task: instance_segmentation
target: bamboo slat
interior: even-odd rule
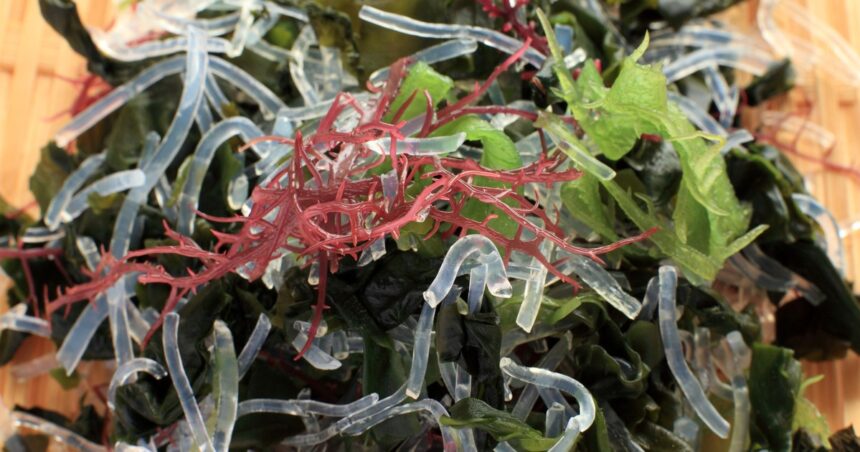
[[[15,205],[24,206],[32,201],[27,181],[39,158],[39,150],[69,116],[65,115],[53,121],[50,117],[68,108],[78,88],[64,78],[77,78],[86,74],[84,64],[42,20],[36,0],[0,0],[0,195]],[[838,143],[830,159],[849,166],[858,164],[855,151],[860,148],[860,108],[857,103],[858,88],[820,81],[827,78],[822,76],[819,81],[792,94],[780,107],[790,111],[800,111],[812,106],[810,118],[813,122],[824,125],[836,135]],[[71,415],[76,414],[80,397],[85,394],[91,401],[100,390],[107,374],[100,364],[82,366],[81,372],[88,382],[71,391],[65,391],[50,376],[41,376],[22,384],[12,379],[8,365],[0,371],[0,395],[5,405],[40,406]],[[860,386],[856,383],[860,370],[860,358],[854,355],[842,361],[826,363],[804,363],[807,375],[824,374],[825,381],[809,388],[807,394],[828,417],[832,428],[840,428],[851,423],[860,423]],[[807,162],[797,162],[810,176],[814,193],[843,221],[860,219],[860,181],[820,171]],[[800,0],[813,15],[826,21],[860,53],[860,2],[832,0]],[[111,19],[112,6],[110,0],[76,0],[85,23],[92,27],[106,27]],[[18,353],[14,362],[21,363],[55,350],[53,344],[41,339],[29,339]],[[860,275],[860,234],[847,238],[848,274],[856,281]],[[755,2],[731,12],[741,21],[752,23],[755,17]],[[4,293],[9,281],[0,281],[0,289]],[[0,299],[0,312],[7,310],[5,303]],[[828,66],[823,65],[817,69],[821,76]]]

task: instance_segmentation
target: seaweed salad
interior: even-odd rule
[[[839,226],[810,192],[787,156],[798,152],[784,136],[805,126],[768,110],[751,126],[744,113],[790,91],[801,73],[780,51],[787,38],[770,17],[776,1],[759,1],[760,40],[715,17],[738,0],[400,0],[132,0],[119,3],[116,21],[106,31],[84,28],[73,0],[38,0],[43,17],[87,63],[88,73],[68,121],[45,147],[29,184],[41,214],[35,219],[0,201],[0,263],[11,284],[8,312],[0,316],[0,363],[9,363],[28,335],[50,338],[57,350],[33,363],[68,388],[88,383],[75,371],[82,361],[98,361],[111,375],[98,404],[82,398],[77,419],[37,407],[13,407],[9,421],[21,430],[5,439],[7,450],[44,450],[48,437],[78,450],[524,451],[859,450],[853,429],[832,433],[803,390],[817,379],[804,377],[798,359],[831,360],[860,349],[860,308],[845,277]],[[832,76],[852,79],[857,74],[833,69]]]

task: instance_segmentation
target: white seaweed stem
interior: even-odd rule
[[[516,322],[519,327],[527,332],[531,332],[538,315],[542,301],[548,270],[537,258],[531,258],[531,269],[525,282],[523,292],[523,300],[517,315]],[[554,248],[554,244],[546,239],[540,244],[539,249],[541,253],[547,260],[551,260]]]
[[[744,374],[744,370],[750,358],[750,352],[743,339],[742,335],[737,331],[731,331],[724,339],[731,353],[731,358],[727,360],[729,364],[731,382],[733,390],[734,414],[729,452],[741,452],[746,450],[749,428],[750,408],[749,392]]]
[[[238,358],[239,378],[243,378],[251,366],[267,338],[272,326],[271,322],[265,313],[261,313],[255,326],[248,340],[240,353]]]
[[[237,359],[234,347],[232,334],[226,323],[221,320],[216,320],[213,325],[214,347],[212,355],[213,367],[213,390],[212,394],[215,402],[215,410],[213,414],[214,422],[210,421],[212,445],[216,452],[228,452],[234,426],[237,418],[239,372]]]
[[[49,353],[39,357],[20,363],[10,366],[10,374],[14,379],[20,383],[25,382],[37,376],[43,375],[56,368],[59,364],[56,358],[56,354]]]
[[[690,121],[700,129],[708,133],[720,136],[726,136],[728,133],[722,125],[715,120],[705,111],[697,105],[694,101],[687,97],[677,93],[670,91],[667,94],[669,100],[677,105]]]
[[[704,75],[707,86],[711,89],[713,100],[719,114],[720,122],[724,127],[729,127],[733,121],[737,105],[736,101],[733,97],[732,89],[723,75],[715,64],[704,68]]]
[[[209,436],[199,407],[195,398],[193,390],[184,369],[179,348],[178,333],[180,317],[176,312],[166,314],[162,331],[163,345],[165,360],[181,406],[195,442],[203,451],[214,451],[213,446]]]
[[[549,370],[553,370],[558,367],[572,347],[572,333],[566,332],[560,339],[538,362],[537,367]],[[523,420],[530,414],[539,395],[538,389],[533,385],[529,385],[524,388],[519,397],[511,412],[513,416]]]
[[[63,183],[61,188],[50,202],[44,217],[44,222],[47,227],[52,230],[56,229],[59,225],[62,212],[65,211],[75,192],[77,192],[92,175],[96,173],[105,160],[106,154],[102,152],[93,155],[84,160],[79,167],[70,174]]]
[[[566,414],[564,406],[558,403],[553,403],[547,410],[545,414],[545,437],[554,437],[561,435],[564,429],[564,419]]]
[[[448,41],[423,49],[413,54],[409,57],[411,61],[431,64],[471,54],[477,50],[477,44],[475,40],[471,39],[453,39]],[[378,84],[386,80],[390,71],[390,67],[385,67],[375,71],[369,76],[369,81],[374,84]]]
[[[122,106],[133,97],[167,76],[177,74],[185,67],[183,56],[174,56],[149,67],[133,79],[120,86],[113,89],[110,93],[81,112],[70,122],[55,134],[54,139],[59,146],[63,147],[104,118]]]
[[[19,303],[13,307],[6,313],[0,316],[0,333],[4,330],[9,330],[21,332],[44,337],[50,337],[51,328],[50,323],[46,320],[31,316],[26,316],[27,307],[27,303]]]
[[[491,294],[501,298],[509,298],[512,294],[512,287],[508,281],[503,262],[499,253],[492,241],[486,237],[477,234],[462,237],[450,247],[436,276],[430,286],[423,294],[425,301],[433,307],[437,306],[451,290],[461,266],[469,259],[475,259],[478,264],[487,264],[487,286]]]
[[[699,49],[689,53],[666,65],[663,70],[669,84],[714,65],[732,67],[756,75],[763,75],[773,61],[767,53],[753,48],[725,46]]]
[[[91,34],[96,45],[103,54],[118,61],[127,62],[136,62],[141,60],[166,56],[186,51],[190,41],[184,36],[146,42],[132,47],[117,45],[108,38],[101,32],[95,32]],[[224,53],[228,51],[231,45],[229,41],[216,37],[207,37],[205,44],[207,53]]]
[[[443,447],[445,451],[455,452],[457,448],[454,429],[439,422],[440,418],[449,414],[442,404],[433,399],[426,398],[419,401],[405,404],[389,408],[389,409],[377,412],[361,419],[360,423],[354,424],[361,427],[352,429],[347,434],[354,436],[358,435],[378,424],[396,416],[409,413],[420,412],[424,412],[430,415],[438,424],[443,438]]]
[[[72,221],[82,214],[89,207],[89,202],[90,196],[96,194],[103,197],[138,187],[143,185],[145,181],[145,175],[141,170],[137,169],[121,171],[106,176],[94,182],[75,195],[68,203],[64,211],[60,213],[60,218],[63,223],[68,223]]]
[[[238,417],[254,413],[273,413],[300,416],[311,414],[333,417],[344,417],[371,407],[379,401],[379,397],[375,392],[348,404],[338,405],[307,399],[253,399],[242,401],[238,407]]]
[[[316,369],[325,370],[332,370],[340,368],[342,363],[326,352],[321,349],[317,344],[320,337],[324,336],[325,330],[317,330],[317,336],[302,356],[303,359]],[[309,339],[307,332],[310,326],[309,322],[296,321],[295,324],[297,331],[296,335],[291,344],[296,351],[302,351]]]
[[[659,307],[658,311],[659,327],[667,361],[670,369],[682,391],[701,420],[718,436],[727,439],[730,425],[718,412],[711,403],[685,361],[676,322],[675,313],[677,278],[676,270],[670,266],[661,266],[659,270]]]
[[[226,80],[244,92],[258,104],[265,119],[273,119],[276,113],[282,108],[286,107],[282,100],[262,83],[243,70],[229,62],[220,58],[212,56],[210,60],[210,69],[214,75]]]
[[[121,365],[134,357],[132,346],[132,342],[127,313],[128,298],[124,289],[126,286],[125,278],[131,278],[135,281],[137,277],[132,275],[127,275],[122,278],[107,290],[107,297],[109,320],[116,364]]]
[[[111,379],[108,390],[108,405],[111,410],[115,410],[116,391],[118,387],[127,383],[136,373],[143,372],[148,374],[157,379],[161,379],[167,376],[167,372],[161,364],[151,359],[140,357],[129,360],[117,367]]]
[[[190,235],[194,230],[194,221],[204,180],[212,160],[218,148],[229,139],[239,134],[246,142],[263,136],[262,131],[250,119],[243,117],[233,117],[220,122],[203,135],[195,150],[187,170],[187,178],[178,199],[179,209],[177,223],[177,229],[181,234]],[[261,149],[269,149],[264,144],[258,144],[251,147],[258,155],[265,156],[268,152]]]
[[[503,357],[500,361],[500,367],[504,373],[521,381],[545,388],[554,388],[571,395],[576,399],[579,406],[579,413],[568,421],[563,435],[549,451],[567,451],[573,446],[580,433],[588,429],[594,421],[596,414],[596,407],[593,397],[581,383],[569,376],[540,368],[520,366],[516,364],[509,358]]]
[[[57,359],[66,371],[67,376],[71,376],[80,361],[97,329],[102,322],[108,317],[108,305],[106,295],[99,295],[94,302],[86,305],[84,309],[75,321],[72,327],[64,339],[57,353]]]
[[[458,38],[463,39],[472,39],[512,55],[522,47],[523,43],[516,39],[494,30],[480,27],[454,24],[442,24],[422,22],[408,17],[384,11],[371,6],[363,5],[359,12],[360,19],[391,30],[410,35],[429,38],[444,39]],[[523,56],[524,60],[538,68],[542,67],[547,57],[534,49],[529,47]]]
[[[561,254],[557,257],[567,259],[558,267],[563,271],[571,271],[581,278],[583,282],[589,286],[612,306],[630,319],[635,319],[643,307],[638,300],[624,291],[613,276],[594,261],[586,257],[561,250]]]
[[[846,273],[846,259],[844,245],[839,225],[835,217],[830,211],[814,198],[808,195],[800,193],[792,193],[792,199],[797,207],[805,214],[814,220],[820,225],[824,234],[825,250],[839,272],[844,277]]]
[[[764,253],[757,245],[753,244],[747,247],[743,250],[743,254],[755,265],[759,267],[764,273],[771,275],[778,279],[790,281],[791,286],[799,292],[813,305],[817,305],[824,301],[826,297],[820,289],[809,281],[785,267],[780,262]]]
[[[423,388],[425,375],[428,364],[429,353],[431,341],[433,321],[435,314],[435,306],[425,303],[422,308],[418,323],[418,327],[415,329],[411,368],[410,374],[406,384],[406,395],[416,400],[420,395]]]
[[[423,138],[406,137],[401,139],[393,140],[389,137],[386,137],[370,141],[365,144],[366,148],[380,155],[389,155],[392,146],[395,146],[395,150],[397,154],[402,154],[424,156],[437,156],[451,153],[457,150],[465,141],[466,137],[465,133],[459,133],[454,135]]]

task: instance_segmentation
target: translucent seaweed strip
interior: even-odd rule
[[[84,184],[101,166],[105,160],[106,154],[104,152],[90,156],[84,160],[79,167],[68,176],[60,189],[51,201],[46,211],[44,218],[44,222],[47,227],[52,230],[56,229],[60,223],[61,214],[71,200],[73,196]]]
[[[11,330],[30,334],[43,337],[50,337],[51,330],[49,321],[35,317],[25,315],[27,308],[26,303],[21,303],[11,308],[6,314],[0,316],[0,331],[7,330]]]
[[[548,271],[546,267],[539,262],[536,258],[532,258],[531,263],[532,268],[525,282],[523,292],[523,300],[517,315],[516,322],[519,327],[527,332],[531,332],[538,315],[543,298],[543,294],[546,283],[546,279]],[[551,261],[554,247],[552,242],[546,240],[541,243],[539,248],[541,253],[547,260]]]
[[[693,47],[705,47],[715,45],[725,45],[733,42],[740,43],[744,40],[733,32],[715,29],[701,26],[693,25],[691,26],[686,26],[676,31],[670,28],[654,31],[651,35],[650,47],[654,48],[668,46]]]
[[[791,290],[794,285],[790,278],[782,278],[766,272],[758,266],[754,264],[742,255],[737,254],[729,258],[729,262],[741,273],[758,287],[771,291],[785,292]]]
[[[574,34],[574,29],[567,25],[558,24],[554,26],[554,30],[556,37],[562,49],[563,54],[566,55],[572,52],[573,48],[572,49]]]
[[[303,22],[309,22],[309,17],[304,10],[299,8],[280,5],[274,2],[266,1],[264,4],[267,10],[273,13],[293,18]]]
[[[223,92],[217,82],[215,78],[211,73],[207,73],[205,77],[205,94],[209,103],[221,117],[226,117],[225,107],[231,103]]]
[[[226,80],[244,92],[256,102],[261,108],[264,118],[268,120],[273,119],[276,113],[282,108],[286,106],[281,99],[264,85],[252,76],[243,70],[229,62],[220,58],[212,56],[210,60],[210,68],[213,74]]]
[[[17,411],[13,411],[10,416],[13,425],[37,431],[50,436],[57,441],[73,449],[83,452],[107,452],[106,448],[98,444],[92,442],[80,435],[37,416],[28,413]]]
[[[130,81],[118,87],[114,88],[111,92],[76,116],[75,118],[56,133],[54,139],[59,146],[63,147],[76,138],[82,133],[122,106],[133,97],[167,76],[178,74],[185,66],[185,58],[181,56],[175,56],[161,62],[154,64]]]
[[[429,155],[434,156],[448,154],[457,150],[465,141],[466,137],[465,133],[459,133],[454,135],[424,138],[413,138],[409,137],[393,141],[395,142],[397,154],[403,154],[424,156]],[[387,137],[367,142],[365,145],[368,149],[382,155],[389,155],[392,144],[391,138]]]
[[[564,406],[558,403],[553,403],[547,410],[545,416],[545,437],[555,437],[562,434],[564,427],[564,421],[566,413]]]
[[[129,331],[130,336],[136,343],[141,344],[146,335],[151,327],[152,323],[133,303],[126,303]],[[147,313],[154,312],[151,308],[147,308]]]
[[[726,360],[729,364],[731,382],[733,391],[734,413],[729,452],[741,452],[745,450],[749,429],[750,408],[749,392],[744,374],[745,368],[750,358],[750,352],[743,339],[742,335],[737,331],[732,331],[724,339],[731,353],[731,358]]]
[[[500,361],[500,367],[504,373],[518,380],[538,386],[548,388],[553,388],[569,394],[575,398],[579,406],[579,413],[568,421],[563,435],[549,451],[566,451],[570,450],[581,432],[587,430],[595,420],[596,408],[593,397],[583,385],[571,377],[544,369],[517,365],[510,358],[504,357]]]
[[[245,2],[240,9],[239,19],[233,32],[231,40],[228,45],[227,50],[227,57],[234,58],[240,55],[243,51],[249,35],[251,28],[254,23],[254,16],[249,4]]]
[[[393,407],[387,410],[377,412],[361,419],[360,423],[355,424],[356,428],[352,428],[347,434],[354,436],[358,435],[387,420],[400,415],[417,412],[426,412],[436,421],[439,426],[443,441],[443,447],[445,451],[455,452],[457,449],[456,433],[453,428],[439,423],[440,418],[449,414],[442,404],[435,400],[427,398],[422,400]]]
[[[729,127],[733,121],[735,112],[738,104],[733,104],[733,99],[732,90],[724,76],[715,65],[710,65],[703,70],[707,86],[711,89],[713,100],[719,114],[720,122],[724,127]]]
[[[839,225],[833,214],[813,197],[799,193],[792,193],[792,199],[797,207],[805,214],[814,220],[819,224],[824,233],[825,250],[833,263],[839,271],[841,275],[845,275],[846,260],[843,240]]]
[[[559,366],[572,347],[572,334],[567,331],[562,337],[538,362],[537,367],[549,370],[553,370]],[[526,420],[527,416],[530,414],[539,395],[538,389],[533,385],[529,385],[524,388],[512,410],[512,415],[522,420]]]
[[[642,308],[638,300],[625,292],[614,277],[599,265],[589,258],[571,253],[562,251],[556,259],[567,259],[558,267],[563,271],[571,271],[581,278],[583,282],[589,286],[615,308],[631,319],[636,318]]]
[[[105,295],[99,295],[94,302],[87,304],[64,339],[56,355],[58,361],[66,371],[67,375],[71,375],[82,357],[90,341],[99,325],[107,318],[108,314],[107,300]],[[88,268],[93,271],[99,263],[100,257],[96,244],[91,238],[84,236],[79,236],[76,241],[76,246],[83,257]]]
[[[194,27],[205,31],[210,36],[218,36],[230,33],[234,28],[239,19],[239,14],[235,12],[218,17],[209,19],[190,19],[182,18],[167,14],[161,11],[160,8],[154,7],[147,2],[141,2],[137,4],[158,19],[158,24],[165,30],[173,34],[179,35],[183,34],[188,27]]]
[[[179,209],[177,223],[177,231],[185,235],[190,235],[194,230],[194,221],[204,180],[216,151],[225,141],[239,134],[246,142],[264,135],[261,130],[250,119],[243,117],[233,117],[220,122],[209,130],[198,143],[189,166],[186,180],[178,199]],[[258,155],[266,156],[267,152],[259,150],[267,148],[263,144],[252,146]]]
[[[203,95],[204,80],[210,58],[201,44],[199,30],[192,30],[189,34],[189,49],[183,89],[177,111],[163,139],[152,152],[143,168],[146,175],[146,183],[130,191],[123,203],[114,226],[110,247],[110,251],[115,258],[120,259],[128,252],[131,240],[131,234],[139,208],[145,203],[147,196],[175,158],[189,131]]]
[[[213,367],[213,397],[215,401],[214,428],[211,433],[212,445],[216,452],[228,452],[233,430],[237,417],[239,375],[238,364],[233,342],[233,336],[225,322],[216,319],[213,326],[214,348],[212,355]]]
[[[642,307],[637,318],[644,320],[651,320],[658,306],[658,300],[659,282],[658,277],[652,277],[647,284],[646,288],[646,292],[642,303]]]
[[[747,247],[743,250],[743,255],[767,274],[771,275],[778,279],[791,281],[792,287],[799,291],[808,301],[814,305],[821,303],[826,298],[819,288],[804,278],[785,267],[778,261],[765,254],[757,245],[754,244]]]
[[[469,312],[472,313],[478,312],[482,303],[486,286],[487,266],[485,264],[476,266],[470,270],[468,297],[467,303]]]
[[[477,49],[477,44],[475,40],[469,39],[454,39],[424,49],[411,55],[410,58],[413,62],[423,62],[429,64],[435,63],[474,53]],[[372,73],[369,78],[370,82],[374,84],[379,84],[388,78],[389,70],[389,66],[378,70]]]
[[[68,224],[82,214],[85,210],[89,208],[89,197],[94,194],[101,196],[106,196],[132,189],[143,185],[145,181],[145,176],[142,170],[136,169],[117,172],[104,177],[91,184],[74,196],[68,204],[64,212],[61,212],[61,221]]]
[[[305,69],[305,57],[311,45],[317,42],[313,29],[310,25],[305,25],[301,30],[292,47],[292,58],[289,64],[289,68],[292,79],[303,100],[305,105],[313,105],[317,104],[322,100],[308,78]]]
[[[694,420],[685,416],[683,416],[676,419],[673,424],[673,432],[685,442],[689,445],[692,450],[700,450],[699,446],[700,444],[700,425]]]
[[[516,39],[496,31],[480,27],[462,25],[429,23],[420,21],[404,16],[383,11],[365,4],[358,13],[361,19],[379,26],[410,35],[429,38],[445,39],[460,38],[473,39],[486,45],[497,49],[509,54],[513,54],[522,47],[523,43]],[[536,50],[529,48],[524,54],[523,59],[537,68],[541,68],[547,57]]]
[[[460,268],[468,259],[475,259],[478,264],[487,264],[487,286],[491,294],[501,298],[509,298],[512,294],[512,288],[506,274],[501,256],[491,240],[483,236],[475,234],[461,238],[456,242],[449,249],[437,274],[430,286],[423,294],[425,301],[433,307],[437,306],[451,290]]]
[[[756,75],[763,75],[773,61],[768,54],[762,51],[749,48],[735,47],[702,48],[683,56],[665,66],[663,70],[669,84],[714,65],[732,67]]]
[[[133,358],[132,341],[128,321],[127,310],[128,298],[124,289],[126,285],[125,279],[133,276],[125,276],[114,285],[107,290],[107,300],[111,334],[114,351],[115,359],[119,366]]]
[[[581,145],[567,125],[561,119],[554,116],[549,116],[541,115],[537,125],[544,128],[545,131],[554,136],[554,140],[557,146],[566,154],[581,168],[594,175],[601,180],[612,180],[615,176],[615,171],[597,159],[585,148]]]
[[[658,311],[659,327],[666,357],[671,371],[685,395],[702,421],[718,436],[727,439],[729,431],[729,423],[723,419],[711,403],[685,361],[681,345],[675,317],[675,293],[677,285],[677,274],[675,268],[668,266],[661,266],[659,270],[659,307]]]
[[[38,376],[43,375],[56,368],[59,364],[54,353],[49,353],[39,357],[17,364],[10,366],[10,373],[13,378],[20,383],[22,383]]]
[[[322,443],[340,433],[355,435],[364,431],[369,421],[375,420],[372,416],[390,409],[400,403],[407,398],[407,383],[401,386],[397,391],[365,409],[356,411],[320,432],[294,436],[285,440],[283,444],[295,446],[307,446]],[[413,347],[412,356],[412,362],[427,362],[429,350],[422,347]],[[420,380],[423,385],[423,378],[427,368],[421,369],[413,365],[407,378],[407,382]],[[446,295],[445,300],[452,296],[456,297],[459,291],[452,291]],[[432,318],[428,323],[432,326]],[[415,341],[419,340],[416,333]],[[424,357],[417,356],[420,352]],[[426,311],[422,310],[422,314]]]
[[[340,405],[326,403],[308,399],[295,399],[291,400],[279,399],[254,399],[242,401],[238,407],[238,417],[255,413],[272,413],[299,416],[311,414],[333,417],[344,417],[371,407],[379,401],[379,395],[373,393],[347,404]]]
[[[166,56],[186,51],[189,44],[188,39],[184,36],[146,42],[132,47],[116,45],[102,33],[93,33],[92,36],[95,43],[101,52],[112,59],[124,62],[136,62],[141,60]],[[224,39],[216,37],[207,37],[205,44],[206,51],[210,53],[226,53],[230,47],[230,42]]]
[[[720,380],[715,369],[711,353],[710,342],[710,332],[707,328],[701,327],[697,327],[694,334],[694,355],[696,371],[703,386],[718,397],[724,400],[732,400],[733,396],[731,387]]]
[[[240,354],[238,358],[239,378],[241,379],[248,371],[257,355],[264,344],[267,338],[272,326],[271,322],[266,314],[262,313],[259,317],[254,329]]]
[[[153,452],[158,449],[153,445],[149,444],[141,446],[142,445],[132,445],[119,441],[114,444],[114,451],[119,452]]]
[[[435,307],[425,303],[422,309],[414,336],[414,342],[410,374],[406,386],[406,395],[416,400],[420,395],[424,385],[424,379],[427,367],[431,340],[433,321],[435,314]]]
[[[206,451],[214,450],[211,442],[199,407],[195,398],[193,390],[183,367],[178,340],[178,332],[180,317],[174,311],[166,315],[162,330],[163,345],[165,356],[165,360],[187,422],[197,446]]]
[[[699,129],[708,133],[720,136],[726,136],[728,133],[725,128],[692,100],[687,97],[671,91],[668,91],[668,99],[676,104],[692,123],[698,127]]]
[[[27,227],[20,239],[20,242],[26,244],[43,244],[57,241],[65,237],[65,231],[59,230],[55,230],[53,231],[43,227]]]
[[[115,410],[115,398],[117,388],[125,384],[137,373],[144,372],[152,376],[157,379],[161,379],[167,376],[167,370],[160,364],[150,358],[135,358],[124,363],[117,368],[110,382],[108,392],[108,405],[111,410]]]
[[[317,335],[312,344],[306,351],[302,357],[306,361],[312,366],[317,369],[324,370],[332,370],[340,368],[342,363],[316,345],[319,337],[323,336],[324,332],[318,331]],[[307,332],[310,324],[308,322],[296,321],[295,326],[298,331],[291,344],[297,351],[302,350],[309,339]]]
[[[754,141],[755,137],[746,129],[737,129],[729,133],[724,144],[720,150],[721,154],[725,155],[732,150],[740,148],[742,144]]]

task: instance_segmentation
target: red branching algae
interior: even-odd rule
[[[394,112],[392,124],[383,121],[400,89],[409,61],[403,59],[393,65],[388,81],[379,91],[376,101],[363,104],[347,93],[339,94],[315,131],[307,136],[298,131],[294,137],[265,137],[293,147],[292,160],[267,183],[258,185],[251,194],[249,215],[221,218],[199,214],[211,222],[241,226],[235,234],[213,230],[216,241],[212,249],[204,249],[164,225],[168,236],[175,244],[132,251],[119,261],[105,254],[98,268],[90,274],[92,281],[69,288],[49,304],[49,313],[81,300],[92,300],[129,272],[139,273],[139,283],[169,285],[171,294],[161,317],[174,308],[179,298],[230,273],[237,273],[251,281],[261,279],[270,263],[290,253],[319,264],[318,297],[314,307],[308,341],[295,359],[301,357],[315,337],[325,309],[326,273],[336,271],[343,257],[356,258],[374,242],[387,237],[399,238],[400,230],[412,222],[431,222],[431,234],[440,231],[443,238],[475,232],[485,235],[505,250],[507,260],[513,251],[535,257],[560,279],[575,286],[576,282],[540,253],[540,244],[547,239],[561,249],[600,261],[598,256],[645,237],[653,231],[614,244],[593,248],[577,246],[567,241],[562,230],[540,204],[521,194],[528,185],[539,184],[549,185],[578,179],[580,171],[564,167],[565,157],[544,151],[536,162],[515,170],[492,170],[470,159],[397,153],[397,142],[404,139],[400,111]],[[430,101],[419,137],[424,137],[460,116],[477,113],[502,113],[519,115],[533,121],[535,114],[505,107],[474,107],[495,78],[512,66],[528,47],[530,38],[525,46],[499,66],[488,79],[463,98],[435,112]],[[479,221],[464,217],[462,210],[467,200],[479,200],[518,224],[518,232],[510,238],[487,225],[492,217]],[[199,263],[182,275],[171,274],[151,260],[160,255],[184,256]],[[398,183],[394,198],[384,196],[382,178],[368,171],[388,162]],[[376,154],[368,144],[386,137],[391,143],[389,154]],[[343,116],[360,118],[347,132],[340,129]],[[413,100],[427,97],[422,93],[405,93]],[[154,324],[147,338],[161,325],[161,319]],[[527,230],[534,239],[522,239]]]

